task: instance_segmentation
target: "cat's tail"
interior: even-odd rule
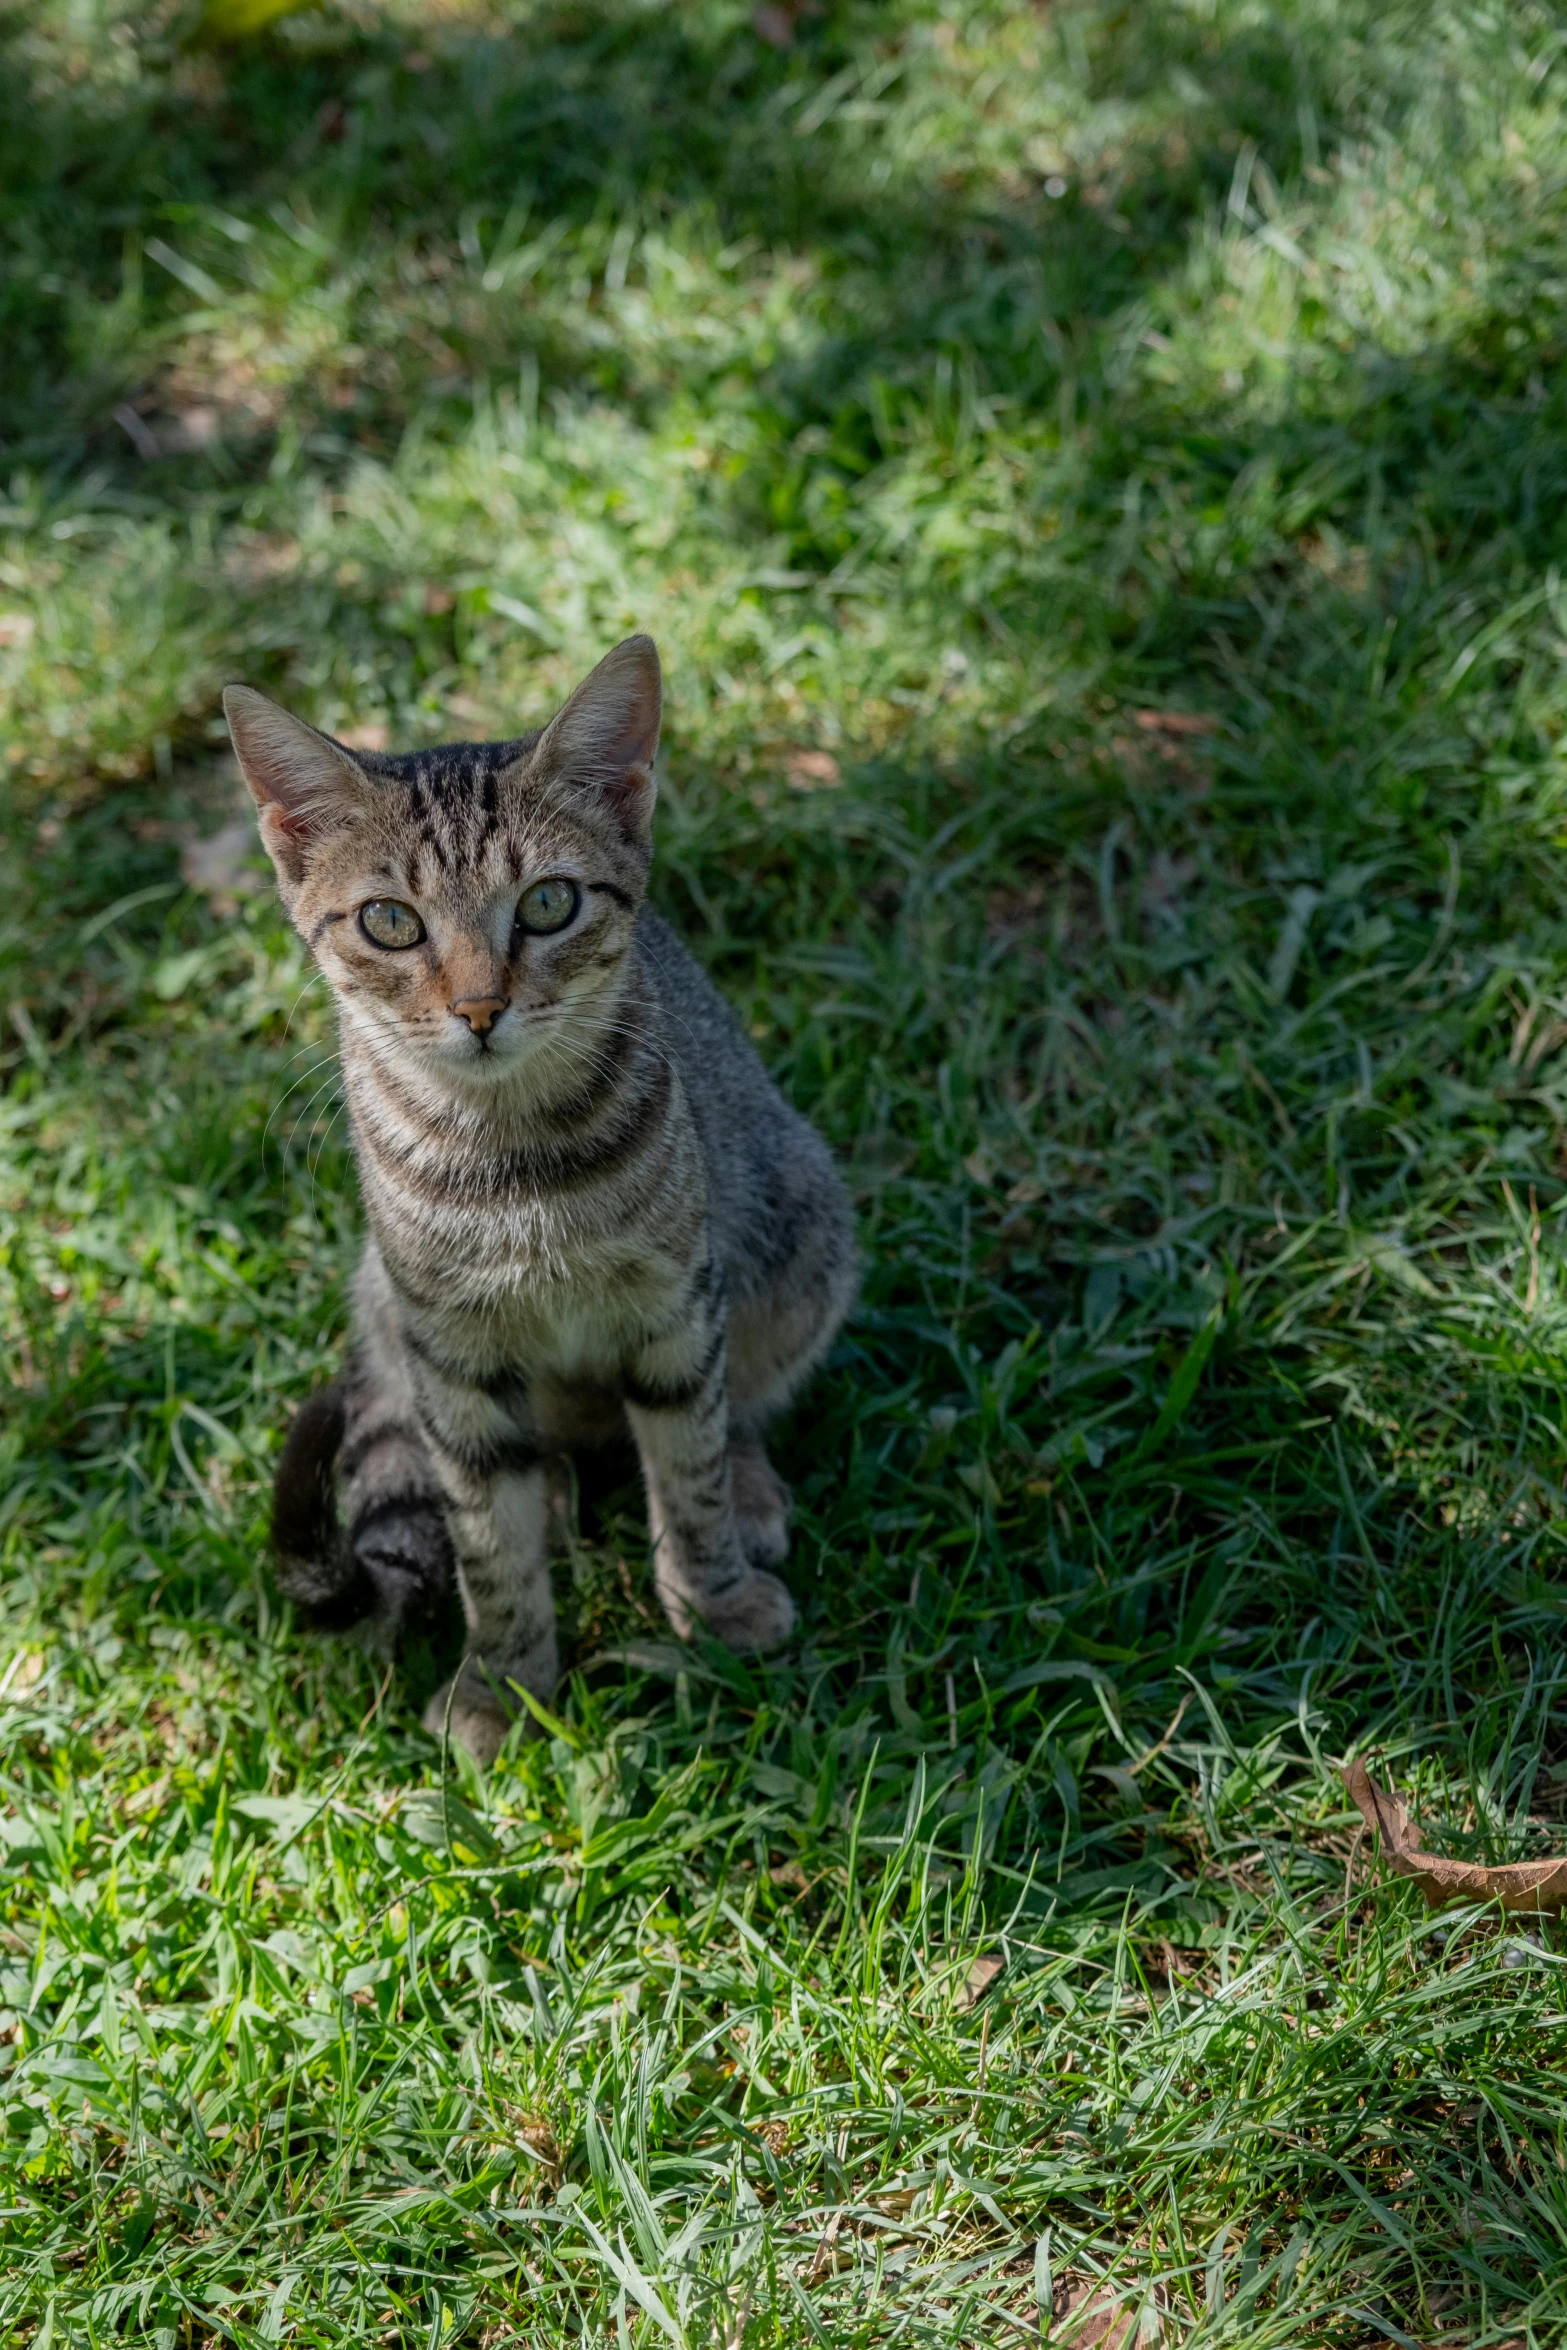
[[[452,1550],[441,1497],[418,1432],[387,1414],[385,1403],[354,1357],[346,1380],[335,1381],[306,1399],[289,1427],[275,1477],[272,1533],[280,1588],[320,1630],[342,1630],[370,1618],[373,1642],[393,1650],[402,1634],[438,1609],[453,1580]],[[340,1477],[345,1487],[350,1522],[344,1533],[336,1500]]]
[[[274,1479],[272,1533],[280,1589],[322,1629],[343,1629],[373,1612],[377,1598],[371,1579],[342,1534],[337,1511],[336,1466],[345,1431],[346,1401],[342,1383],[335,1381],[306,1398],[289,1427]]]

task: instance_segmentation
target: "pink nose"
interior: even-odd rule
[[[508,999],[493,997],[461,999],[451,1006],[453,1013],[466,1021],[474,1034],[485,1034],[505,1007]]]

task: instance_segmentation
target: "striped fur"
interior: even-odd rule
[[[287,907],[337,996],[343,1070],[370,1232],[358,1276],[353,1343],[341,1387],[285,1451],[276,1522],[285,1586],[328,1618],[365,1608],[389,1642],[455,1572],[470,1629],[466,1663],[426,1716],[488,1760],[505,1734],[517,1685],[546,1698],[559,1669],[545,1542],[551,1462],[629,1424],[642,1460],[659,1597],[680,1634],[700,1623],[738,1650],[767,1649],[789,1635],[794,1606],[775,1570],[787,1554],[788,1494],[767,1460],[762,1432],[823,1355],[851,1302],[856,1267],[848,1205],[825,1145],[775,1089],[726,1006],[666,925],[645,906],[661,681],[651,640],[633,637],[606,657],[541,736],[392,757],[348,751],[245,687],[228,689],[229,721]],[[526,933],[518,909],[541,880],[572,885],[576,915],[552,936]],[[391,951],[365,934],[360,909],[388,899],[414,911],[426,936]],[[332,1438],[346,1532],[332,1532]]]

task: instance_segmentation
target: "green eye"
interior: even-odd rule
[[[366,937],[380,947],[391,950],[402,950],[416,946],[427,937],[424,926],[414,909],[402,902],[393,900],[375,900],[363,905],[359,915],[360,927]]]
[[[576,884],[567,878],[549,878],[536,883],[522,896],[517,909],[517,925],[525,932],[536,935],[545,935],[563,930],[574,918],[580,903],[580,894]]]

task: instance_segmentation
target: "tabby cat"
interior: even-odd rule
[[[777,1092],[720,996],[645,898],[662,687],[654,643],[636,635],[609,652],[541,733],[399,755],[350,750],[243,685],[226,690],[228,723],[287,909],[337,998],[342,1069],[369,1224],[345,1372],[296,1416],[277,1474],[274,1529],[285,1589],[332,1624],[370,1617],[383,1644],[436,1599],[454,1570],[469,1627],[465,1662],[425,1716],[488,1762],[506,1734],[518,1687],[547,1698],[559,1671],[546,1541],[552,1463],[630,1425],[645,1480],[657,1592],[680,1635],[699,1624],[737,1650],[769,1650],[791,1632],[794,1604],[775,1570],[786,1558],[789,1495],[764,1452],[763,1428],[821,1359],[852,1300],[856,1262],[847,1200],[825,1144]]]

